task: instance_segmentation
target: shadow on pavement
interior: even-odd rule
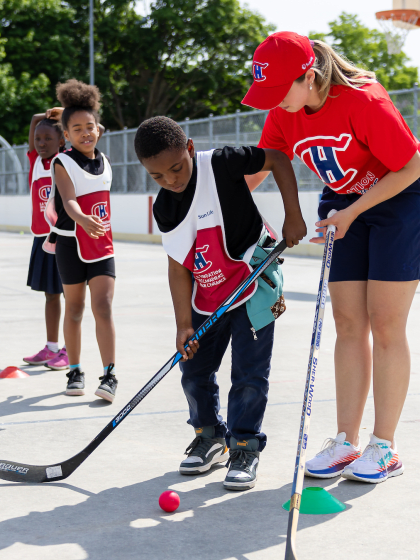
[[[247,559],[244,555],[271,548],[284,543],[287,527],[288,513],[280,506],[290,497],[291,483],[278,489],[235,493],[224,490],[221,481],[224,475],[223,466],[220,481],[206,483],[207,474],[200,477],[203,487],[182,491],[182,484],[191,481],[190,477],[183,477],[174,471],[150,480],[120,488],[111,488],[95,494],[61,483],[48,485],[64,487],[87,495],[87,499],[80,504],[61,506],[46,512],[31,512],[26,516],[14,518],[0,523],[0,550],[19,542],[29,545],[45,546],[75,543],[82,547],[90,560],[106,560],[112,558],[127,560],[175,560],[189,558],[204,560]],[[372,485],[343,482],[330,492],[343,502],[356,499],[373,490]],[[173,514],[165,514],[158,506],[158,495],[173,485],[181,498],[180,508]],[[327,522],[338,514],[326,515],[300,515],[299,530]],[[118,460],[114,467],[114,480],[118,479]],[[315,481],[317,485],[328,486],[332,481]],[[106,476],[113,479],[108,470]]]
[[[16,414],[30,412],[51,411],[69,408],[80,407],[85,407],[103,409],[113,404],[100,398],[95,398],[95,400],[88,402],[79,399],[78,397],[68,396],[63,391],[60,392],[30,397],[24,399],[21,395],[8,396],[4,401],[0,402],[0,418],[4,418]],[[47,405],[38,405],[39,402],[62,395],[65,402],[49,406]]]

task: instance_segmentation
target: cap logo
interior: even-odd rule
[[[306,64],[302,64],[302,69],[305,70],[311,65],[313,61],[313,57],[312,56]]]
[[[258,82],[260,82],[266,80],[266,76],[263,74],[263,70],[268,67],[269,63],[263,63],[254,62],[253,65],[253,70],[254,80]]]

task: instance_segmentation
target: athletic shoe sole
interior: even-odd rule
[[[47,364],[49,363],[44,363],[44,366],[52,370],[57,371],[68,369],[71,367],[69,365],[61,367],[51,366]]]
[[[218,463],[225,462],[229,459],[229,453],[226,447],[226,452],[220,456],[215,457],[207,464],[200,467],[192,467],[194,468],[182,467],[180,465],[179,472],[184,475],[192,475],[201,474],[210,470],[212,466]]]
[[[116,396],[106,391],[101,389],[97,389],[95,392],[95,395],[102,398],[107,401],[112,403],[115,397]]]
[[[257,477],[252,481],[244,483],[229,482],[223,481],[223,485],[226,489],[235,491],[246,490],[253,488],[256,484],[257,480]]]
[[[390,472],[387,477],[379,479],[371,479],[357,476],[357,475],[350,471],[347,473],[343,472],[342,477],[350,480],[354,480],[364,482],[376,484],[384,482],[389,478],[397,476],[402,475],[404,471],[404,467],[403,464],[400,468]]]
[[[45,361],[46,360],[37,362],[31,361],[30,361],[23,359],[23,361],[29,365],[45,365]]]
[[[341,476],[344,470],[343,468],[341,471],[336,471],[332,473],[326,474],[322,474],[312,473],[306,469],[305,470],[304,475],[307,476],[315,478],[325,479],[337,477]]]
[[[66,395],[75,396],[81,396],[85,395],[85,393],[84,389],[66,389]]]

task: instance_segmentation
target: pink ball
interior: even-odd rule
[[[159,500],[159,505],[161,509],[168,513],[173,512],[179,507],[180,503],[180,499],[177,493],[173,491],[167,490],[160,495]]]

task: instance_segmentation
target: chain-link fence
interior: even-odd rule
[[[187,136],[193,138],[197,150],[207,150],[212,148],[226,146],[257,145],[268,111],[255,111],[213,117],[211,114],[207,119],[186,120],[180,123]],[[111,158],[113,173],[112,192],[131,193],[152,193],[158,190],[157,184],[152,180],[138,160],[134,150],[135,129],[125,129],[120,131],[104,133],[97,147]],[[29,162],[26,156],[27,145],[13,146],[13,155],[9,148],[0,148],[0,194],[25,194],[29,193],[28,180]],[[392,100],[402,114],[413,133],[417,138],[419,113],[418,93],[419,89],[416,83],[415,88],[388,92]],[[296,156],[292,162],[300,190],[313,190],[320,191],[325,185]],[[259,188],[259,191],[271,191],[277,188],[271,174]]]

